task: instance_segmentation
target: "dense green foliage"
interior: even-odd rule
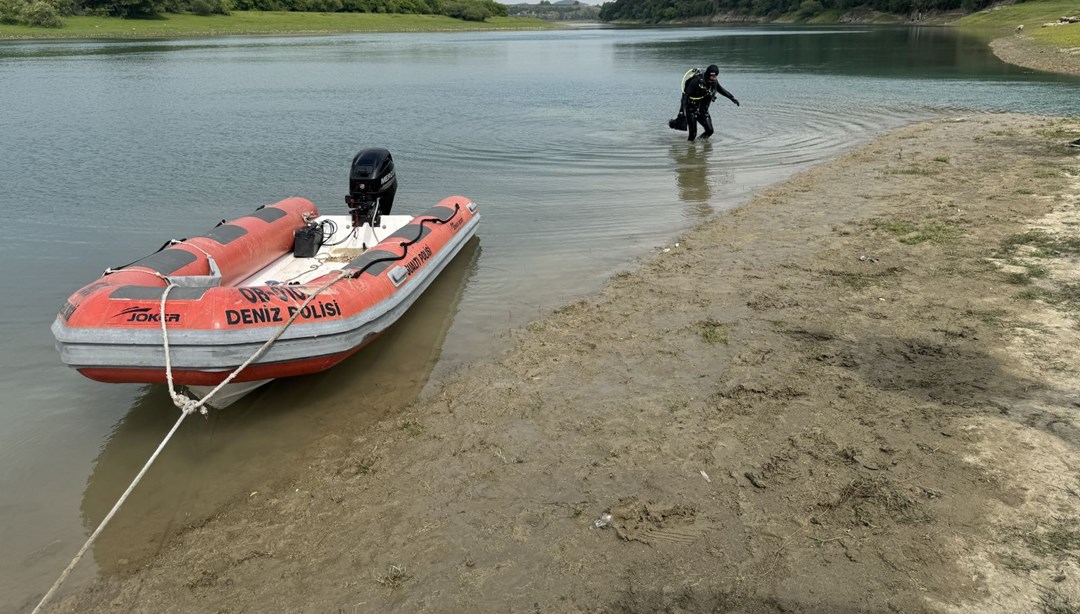
[[[51,28],[0,23],[0,40],[9,39],[165,38],[221,36],[372,32],[441,32],[518,29],[542,29],[554,27],[554,22],[518,17],[492,17],[483,21],[467,21],[440,15],[371,13],[342,13],[246,11],[233,10],[230,15],[214,15],[202,16],[191,13],[166,13],[147,19],[131,19],[103,16],[73,16],[64,18],[61,27]]]
[[[570,2],[551,2],[547,0],[541,0],[540,4],[508,4],[509,14],[513,16],[530,17],[553,21],[571,20],[580,21],[594,20],[598,19],[600,8],[594,5],[585,4],[577,0]]]
[[[801,19],[809,19],[824,11],[846,11],[863,8],[885,13],[913,16],[930,12],[961,10],[969,12],[989,6],[993,0],[616,0],[602,4],[599,19],[606,21],[628,20],[652,23],[702,18],[720,14],[736,14],[770,18],[788,15]]]
[[[509,15],[506,6],[493,0],[0,0],[0,24],[21,24],[46,27],[59,27],[63,16],[82,15],[125,17],[145,17],[168,13],[192,13],[197,15],[228,14],[233,10],[326,12],[441,15],[471,21],[483,21],[491,17]]]
[[[473,21],[480,21],[493,16],[504,16],[508,14],[505,5],[499,4],[493,0],[231,0],[233,9],[242,10],[285,11],[344,12],[371,13],[421,14],[443,15]]]

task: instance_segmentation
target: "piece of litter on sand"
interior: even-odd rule
[[[711,480],[708,474],[703,470],[699,470],[700,475],[708,482],[711,483]]]
[[[612,515],[609,513],[604,513],[598,518],[593,521],[594,528],[600,529],[605,528],[610,525],[613,519]]]
[[[670,248],[664,248],[662,251],[665,253],[667,253],[671,251]]]
[[[755,474],[748,471],[744,473],[744,477],[746,477],[754,487],[761,489],[766,489],[767,485]]]

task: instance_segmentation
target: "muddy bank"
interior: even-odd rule
[[[1021,34],[997,39],[991,42],[990,46],[993,53],[1003,61],[1019,66],[1047,72],[1054,72],[1063,74],[1080,75],[1080,48],[1072,48],[1060,49],[1035,43],[1029,36]]]
[[[327,436],[305,465],[271,483],[255,484],[213,519],[182,530],[156,557],[119,564],[91,588],[63,598],[54,612],[702,612],[1069,612],[1080,608],[1080,376],[1080,274],[1076,273],[1080,247],[1080,151],[1063,145],[1080,136],[1080,120],[994,115],[909,126],[758,195],[750,204],[687,233],[633,271],[616,276],[600,295],[564,308],[518,332],[510,351],[450,376],[441,390],[357,437]]]

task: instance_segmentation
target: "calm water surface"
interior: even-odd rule
[[[387,146],[395,154],[401,183],[395,212],[419,212],[450,193],[471,196],[485,216],[479,235],[397,327],[364,352],[326,374],[275,383],[225,412],[188,422],[78,570],[72,586],[157,549],[168,533],[266,485],[305,458],[305,445],[332,432],[346,438],[393,414],[447,372],[502,346],[505,331],[599,288],[605,279],[700,220],[744,203],[751,193],[899,125],[922,119],[990,110],[1073,115],[1080,81],[1000,64],[981,44],[944,29],[738,27],[706,29],[582,29],[573,31],[230,39],[141,42],[0,42],[0,202],[9,219],[0,228],[0,255],[8,265],[0,305],[0,611],[28,610],[51,584],[172,424],[177,415],[162,387],[104,385],[86,380],[60,364],[48,327],[66,295],[110,267],[152,252],[166,239],[190,236],[292,194],[311,198],[324,212],[343,210],[348,161],[360,147]],[[677,108],[678,79],[687,67],[719,63],[722,83],[742,101],[739,109],[720,99],[712,112],[719,132],[712,142],[689,144],[665,125]]]

